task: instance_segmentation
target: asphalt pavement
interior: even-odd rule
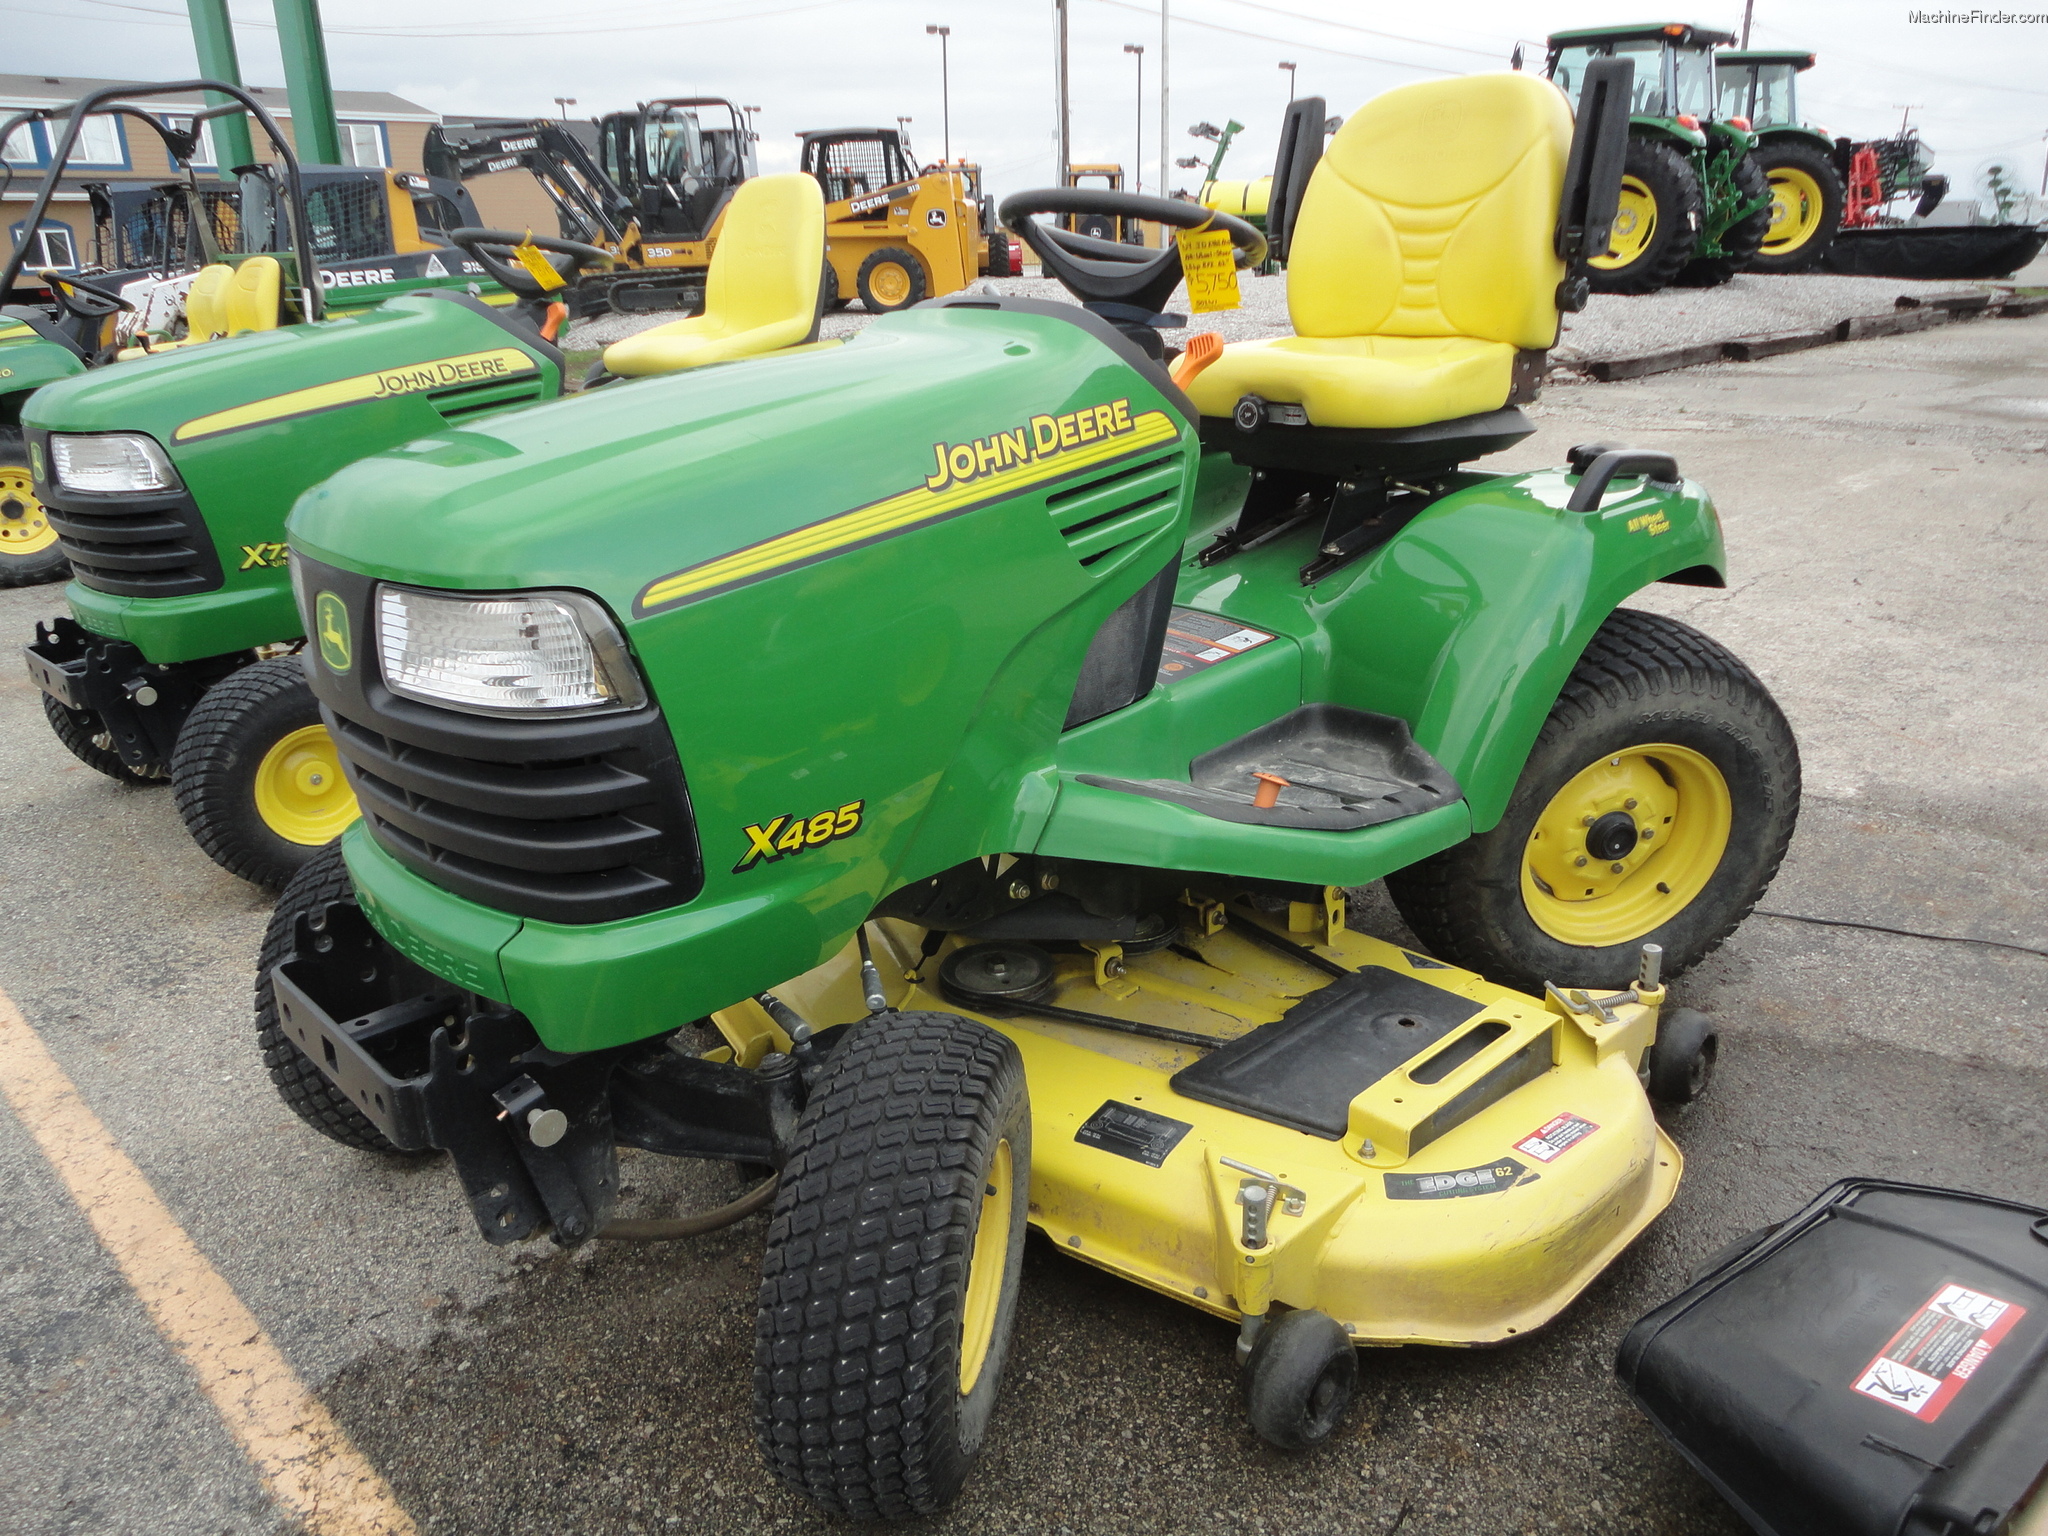
[[[1554,1325],[1506,1349],[1367,1351],[1361,1411],[1322,1453],[1299,1459],[1266,1450],[1247,1429],[1232,1378],[1232,1329],[1033,1244],[1005,1391],[975,1480],[931,1532],[1637,1533],[1733,1536],[1742,1526],[1630,1407],[1609,1373],[1620,1335],[1707,1255],[1848,1174],[1886,1175],[2048,1204],[2048,959],[1996,944],[2048,949],[2048,623],[2048,319],[1985,322],[1610,385],[1552,386],[1537,437],[1485,465],[1553,464],[1570,444],[1601,437],[1669,450],[1718,500],[1733,562],[1729,589],[1656,588],[1637,599],[1730,643],[1773,687],[1800,736],[1807,776],[1803,824],[1765,909],[1675,991],[1722,1023],[1722,1069],[1710,1097],[1667,1121],[1689,1162],[1675,1205]],[[754,1449],[748,1399],[759,1220],[683,1246],[490,1249],[477,1238],[445,1161],[397,1162],[347,1151],[304,1129],[273,1095],[254,1047],[248,995],[268,900],[213,866],[183,833],[166,789],[123,789],[75,764],[45,729],[35,691],[18,668],[0,666],[0,889],[7,893],[0,980],[88,1106],[425,1533],[815,1532],[831,1524],[770,1482]],[[0,1107],[0,1532],[240,1536],[291,1529],[20,1121]],[[724,1198],[732,1176],[631,1157],[626,1174],[640,1197]],[[61,599],[49,588],[0,593],[0,635],[23,638]],[[1354,904],[1360,927],[1403,937],[1382,892]],[[1795,920],[1795,916],[1992,942],[1976,945]]]

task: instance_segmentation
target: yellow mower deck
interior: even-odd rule
[[[939,991],[938,968],[956,937],[909,982],[923,931],[899,922],[876,922],[875,955],[891,1005],[978,1017],[1016,1042],[1026,1064],[1033,1119],[1030,1219],[1071,1255],[1230,1320],[1282,1307],[1319,1309],[1340,1321],[1357,1344],[1477,1345],[1505,1341],[1542,1325],[1572,1300],[1673,1198],[1683,1158],[1657,1125],[1636,1071],[1654,1036],[1661,990],[1610,1006],[1614,1022],[1497,987],[1479,977],[1342,928],[1341,908],[1298,903],[1277,918],[1209,904],[1191,911],[1174,947],[1127,958],[1114,945],[1060,958],[1057,985],[1040,1004],[1212,1036],[1221,1044],[1267,1022],[1335,978],[1246,934],[1249,923],[1353,971],[1378,966],[1483,1005],[1478,1013],[1351,1100],[1348,1131],[1335,1141],[1178,1094],[1168,1080],[1207,1051],[1047,1018],[978,1014]],[[821,1028],[865,1015],[852,946],[775,992]],[[1276,1206],[1263,1248],[1245,1247],[1239,1193],[1250,1178],[1223,1158],[1269,1174],[1302,1197],[1298,1216]],[[1458,1097],[1533,1042],[1547,1041],[1550,1068],[1459,1122]],[[788,1044],[759,1006],[748,1002],[714,1017],[742,1063]],[[1428,1064],[1477,1031],[1496,1037],[1437,1082]],[[1188,1127],[1169,1147],[1170,1128],[1147,1147],[1148,1115]],[[1108,1112],[1112,1134],[1076,1134]],[[1453,1125],[1429,1140],[1432,1115]]]

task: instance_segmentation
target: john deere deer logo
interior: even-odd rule
[[[336,674],[346,674],[352,666],[352,650],[349,621],[346,607],[340,598],[331,592],[323,591],[316,596],[315,613],[316,636],[320,656],[329,669]]]

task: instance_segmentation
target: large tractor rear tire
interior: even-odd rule
[[[909,308],[927,296],[928,284],[922,264],[913,252],[899,247],[883,247],[866,256],[857,273],[857,288],[864,307],[871,313],[881,314]]]
[[[168,773],[160,767],[139,771],[128,766],[112,744],[112,737],[100,716],[92,710],[71,710],[45,694],[42,699],[46,717],[59,741],[86,766],[120,783],[143,786],[168,782]]]
[[[271,978],[274,967],[293,957],[297,918],[353,896],[352,884],[338,845],[322,849],[289,881],[272,912],[261,950],[255,992],[257,1039],[264,1063],[278,1095],[290,1109],[317,1132],[347,1147],[401,1156],[425,1156],[400,1150],[319,1070],[284,1029],[278,1012]]]
[[[224,679],[207,693],[183,725],[172,757],[171,775],[181,816],[202,850],[232,874],[269,889],[280,889],[357,818],[357,806],[296,655],[256,662]]]
[[[832,1512],[860,1519],[897,1519],[939,1511],[959,1493],[984,1438],[999,1388],[1015,1313],[1028,1211],[1031,1123],[1022,1059],[1011,1041],[985,1025],[945,1012],[882,1014],[857,1024],[835,1048],[795,1131],[768,1233],[757,1317],[754,1399],[760,1445],[776,1477]]]
[[[1746,203],[1764,202],[1763,206],[1725,231],[1720,240],[1723,256],[1695,259],[1682,270],[1679,281],[1689,287],[1719,287],[1750,266],[1769,230],[1773,207],[1769,183],[1753,155],[1745,154],[1731,172],[1736,195]]]
[[[1773,199],[1767,230],[1758,252],[1750,259],[1748,271],[1770,273],[1790,273],[1814,268],[1832,243],[1839,228],[1844,202],[1844,184],[1830,157],[1816,146],[1789,140],[1765,143],[1752,153],[1765,176]]]
[[[1703,219],[1702,190],[1690,163],[1666,142],[1635,134],[1627,146],[1620,206],[1610,241],[1610,253],[1591,260],[1589,275],[1594,292],[1647,295],[1671,284],[1693,256]]]
[[[0,424],[0,588],[36,585],[63,579],[71,571],[54,528],[34,490],[24,435],[18,426]]]
[[[1800,797],[1800,763],[1792,731],[1762,682],[1720,644],[1674,619],[1618,609],[1596,633],[1550,712],[1498,825],[1387,879],[1388,890],[1416,935],[1438,956],[1539,996],[1545,984],[1615,988],[1635,979],[1644,942],[1662,945],[1665,976],[1677,976],[1712,952],[1760,900],[1780,865],[1796,823]]]

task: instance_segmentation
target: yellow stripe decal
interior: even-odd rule
[[[190,420],[175,431],[174,440],[182,442],[353,404],[452,387],[490,382],[536,371],[538,365],[529,354],[514,346],[411,364],[399,368],[347,378],[250,403]]]
[[[1175,442],[1180,431],[1165,411],[1149,411],[1135,417],[1107,405],[1058,417],[1036,416],[1027,427],[967,445],[934,444],[936,471],[925,484],[651,582],[634,606],[641,615],[721,589],[744,584],[995,501],[1092,467]],[[1078,416],[1107,431],[1075,446],[1064,446]],[[1005,438],[1018,445],[1015,457],[998,469]]]

